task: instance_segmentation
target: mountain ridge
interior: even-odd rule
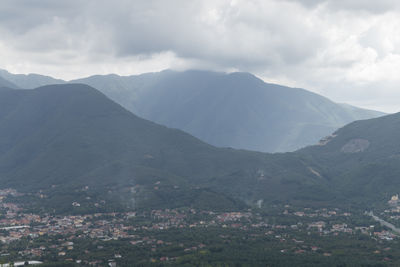
[[[169,71],[151,75],[159,77],[151,79],[152,84],[146,86],[146,78],[138,76],[134,77],[120,77],[122,83],[129,83],[129,79],[143,78],[142,85],[138,82],[138,88],[125,89],[118,88],[114,90],[108,85],[102,87],[103,81],[93,81],[101,77],[91,77],[77,81],[89,84],[102,91],[108,96],[134,113],[163,125],[181,129],[207,142],[217,146],[239,148],[268,152],[275,152],[292,151],[304,146],[316,143],[319,139],[351,121],[381,115],[372,111],[357,109],[362,113],[352,117],[352,112],[339,106],[326,98],[302,89],[285,87],[273,84],[268,84],[248,73],[233,73],[229,74],[200,71],[189,71],[182,73]]]
[[[4,69],[0,69],[0,77],[18,86],[18,88],[27,89],[33,89],[42,86],[52,84],[60,84],[65,83],[65,81],[60,79],[56,79],[49,76],[42,75],[38,74],[13,74]]]
[[[335,103],[324,97],[303,89],[286,87],[274,84],[269,84],[249,73],[223,73],[191,70],[183,72],[178,72],[168,70],[157,73],[151,73],[130,76],[106,75],[97,75],[69,82],[84,83],[96,88],[113,100],[132,112],[142,117],[166,126],[183,130],[210,144],[221,147],[229,147],[268,152],[278,152],[293,151],[299,148],[317,143],[322,137],[330,134],[338,128],[351,121],[384,115],[378,112],[354,108]],[[30,76],[15,76],[15,78],[24,77],[24,85]]]

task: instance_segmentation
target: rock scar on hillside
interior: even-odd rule
[[[357,153],[365,151],[368,147],[369,147],[370,143],[368,140],[364,139],[359,139],[353,139],[348,142],[341,148],[341,152],[346,153]]]
[[[308,167],[308,170],[312,173],[320,178],[322,178],[322,175],[318,172],[312,168],[310,167]]]
[[[334,134],[333,134],[328,136],[327,136],[321,139],[317,145],[323,146],[327,144],[334,138],[338,135]]]

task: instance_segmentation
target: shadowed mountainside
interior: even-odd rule
[[[317,143],[319,139],[330,134],[338,128],[355,120],[365,119],[384,115],[381,113],[337,104],[321,96],[302,89],[292,88],[266,83],[252,75],[247,73],[234,73],[230,74],[200,71],[173,72],[166,71],[161,73],[147,74],[138,76],[122,77],[114,75],[102,76],[95,76],[75,81],[88,84],[98,89],[115,101],[134,113],[142,117],[167,126],[183,130],[210,144],[221,147],[229,147],[268,152],[275,152],[292,151],[305,146]]]
[[[136,207],[188,205],[207,205],[235,206],[239,203],[253,203],[266,194],[269,199],[285,199],[291,194],[302,194],[303,184],[313,184],[315,179],[308,177],[310,170],[294,155],[274,155],[213,147],[179,130],[171,129],[137,117],[89,86],[77,84],[47,86],[32,90],[12,90],[0,92],[0,181],[3,187],[11,187],[26,191],[47,190],[57,199],[67,192],[74,192],[87,185],[96,192],[108,192],[116,198],[124,196],[123,201],[133,203]],[[281,179],[286,179],[289,184],[281,183]],[[291,165],[289,169],[284,170],[283,166]],[[297,181],[291,186],[289,181]],[[154,189],[156,182],[158,190]]]

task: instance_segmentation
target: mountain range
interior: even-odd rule
[[[45,86],[32,90],[0,90],[0,182],[3,188],[10,187],[23,192],[40,192],[46,197],[30,200],[60,211],[71,209],[71,202],[79,200],[83,207],[86,199],[106,199],[112,208],[131,207],[138,208],[195,207],[227,210],[271,203],[288,203],[299,205],[331,204],[368,206],[383,203],[390,195],[395,194],[399,184],[397,177],[400,173],[400,144],[396,134],[400,128],[400,114],[389,115],[380,118],[354,122],[339,130],[316,145],[291,153],[268,154],[264,153],[215,147],[179,130],[170,128],[139,118],[90,86],[79,84]]]
[[[0,70],[0,77],[4,79],[13,84],[19,88],[27,89],[31,89],[46,85],[52,84],[56,84],[65,83],[65,81],[59,79],[55,79],[51,77],[43,75],[35,74],[27,74],[29,75],[21,74],[13,74],[5,70],[1,69]]]
[[[220,147],[228,147],[267,152],[278,152],[293,151],[300,148],[317,143],[321,138],[330,134],[337,129],[352,121],[382,116],[383,113],[335,103],[324,97],[299,88],[293,88],[267,83],[248,73],[233,73],[229,74],[205,71],[188,71],[182,72],[165,71],[157,73],[150,73],[133,76],[101,75],[70,81],[70,83],[84,83],[97,89],[113,100],[140,117],[144,118],[169,127],[180,129],[210,144]],[[48,84],[63,83],[68,82],[34,74],[26,75],[16,75],[0,70],[0,76],[14,83],[19,87],[29,89]]]

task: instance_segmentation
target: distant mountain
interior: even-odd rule
[[[16,85],[17,87],[27,89],[31,89],[46,85],[53,84],[58,84],[65,83],[65,81],[59,79],[55,79],[51,77],[42,75],[34,74],[27,74],[29,75],[21,74],[12,74],[5,70],[0,69],[0,77],[9,81]]]
[[[100,90],[109,97],[134,113],[142,117],[170,127],[181,129],[197,137],[206,142],[217,146],[238,148],[268,152],[292,151],[308,145],[315,144],[318,140],[350,122],[357,120],[381,116],[383,113],[358,108],[347,105],[337,104],[324,97],[302,89],[286,87],[267,83],[248,73],[234,73],[230,74],[201,71],[191,71],[181,72],[166,71],[158,73],[153,73],[136,76],[121,77],[116,75],[96,76],[74,81],[90,85]]]
[[[27,192],[43,192],[49,196],[42,205],[53,205],[55,209],[71,208],[71,202],[79,198],[83,187],[88,186],[94,195],[100,195],[110,201],[118,200],[125,205],[140,207],[153,207],[196,206],[228,209],[234,207],[244,207],[244,203],[253,204],[261,197],[275,200],[286,199],[290,196],[304,194],[303,184],[313,184],[318,179],[308,177],[311,173],[307,166],[294,155],[272,155],[246,151],[240,151],[213,147],[179,130],[172,129],[138,118],[94,89],[86,85],[70,84],[46,86],[33,90],[12,90],[0,92],[0,183],[2,188],[10,187]],[[281,167],[288,163],[292,165],[291,169]],[[298,183],[290,184],[295,179]]]
[[[229,147],[267,152],[278,152],[293,151],[300,148],[317,143],[321,138],[330,134],[337,129],[352,121],[377,117],[384,113],[357,108],[349,105],[335,103],[326,98],[302,89],[286,87],[267,83],[248,73],[234,73],[230,74],[202,71],[188,71],[184,72],[164,71],[157,73],[151,73],[134,76],[98,75],[70,82],[75,83],[84,83],[96,88],[124,107],[141,117],[166,126],[183,130],[210,144],[221,147]],[[4,71],[0,71],[0,75],[15,83],[22,88],[33,88],[43,84],[65,83],[65,81],[53,79],[49,77],[31,74],[27,75],[14,75]]]
[[[8,81],[7,80],[0,77],[0,90],[5,90],[5,88],[14,89],[19,88],[16,85]]]

